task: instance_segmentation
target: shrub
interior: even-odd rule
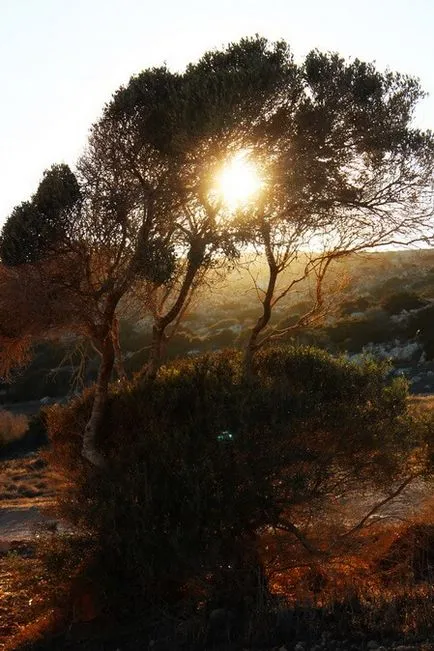
[[[112,387],[99,444],[109,463],[104,472],[90,467],[80,458],[81,438],[91,407],[91,390],[68,406],[49,408],[48,429],[52,441],[49,459],[69,480],[69,486],[59,497],[59,510],[75,525],[88,532],[98,546],[101,580],[119,612],[121,605],[131,613],[134,604],[141,610],[144,603],[179,602],[188,593],[193,601],[210,600],[213,605],[241,607],[253,599],[261,578],[259,546],[261,532],[280,526],[300,526],[309,518],[321,517],[331,497],[369,485],[386,486],[408,471],[408,460],[417,444],[406,409],[406,384],[401,380],[386,380],[386,367],[368,360],[358,366],[308,347],[264,350],[256,356],[253,379],[243,377],[241,354],[231,350],[178,362],[162,369],[157,380]]]
[[[376,344],[390,341],[395,336],[400,334],[399,327],[395,324],[391,324],[390,319],[382,312],[367,312],[363,318],[344,318],[333,325],[326,328],[326,332],[332,344],[342,349],[343,348],[351,352],[360,352],[364,346],[370,343]]]
[[[406,577],[410,583],[416,581],[433,583],[434,573],[434,525],[430,523],[412,523],[399,532],[387,551],[378,561],[378,569],[385,574],[386,578],[390,581],[398,576],[402,585]]]
[[[14,426],[18,437],[10,439],[1,446],[1,456],[5,459],[9,459],[23,456],[30,453],[34,452],[38,449],[47,445],[48,441],[46,426],[46,412],[43,407],[39,412],[28,419],[25,415],[15,416]]]
[[[390,314],[398,314],[405,310],[408,311],[422,308],[427,305],[427,301],[421,298],[414,292],[403,291],[401,292],[395,293],[387,297],[383,302],[383,309]]]
[[[28,426],[28,420],[26,416],[22,414],[14,414],[5,410],[0,410],[0,447],[1,447],[11,442],[21,438],[27,430]]]

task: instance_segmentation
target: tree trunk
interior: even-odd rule
[[[164,344],[166,340],[164,329],[160,324],[156,323],[153,327],[152,339],[150,356],[146,370],[145,377],[151,379],[155,379],[160,366],[163,353]]]
[[[270,267],[270,272],[267,290],[263,300],[263,312],[252,330],[245,350],[244,359],[244,373],[246,377],[251,377],[252,373],[253,360],[254,354],[260,346],[258,342],[259,336],[262,331],[268,324],[271,318],[272,308],[272,301],[274,294],[278,273],[277,267]]]
[[[161,361],[164,345],[167,341],[166,332],[167,327],[175,321],[182,312],[197,274],[203,262],[205,253],[205,243],[200,239],[199,242],[194,243],[190,250],[187,270],[177,298],[170,310],[163,316],[157,317],[153,328],[153,332],[150,357],[144,373],[144,377],[152,379],[156,377]]]
[[[123,381],[127,379],[127,375],[124,367],[123,360],[122,352],[119,339],[119,324],[118,320],[115,316],[113,320],[112,335],[115,358],[115,366],[119,381]]]
[[[271,230],[268,223],[264,223],[261,228],[260,232],[262,237],[263,244],[269,270],[269,276],[267,288],[262,302],[263,312],[252,330],[245,352],[244,361],[244,373],[247,378],[251,377],[254,353],[261,345],[258,341],[260,333],[268,324],[271,318],[272,310],[272,303],[276,286],[279,270],[273,250],[271,239]]]
[[[95,396],[90,417],[85,429],[83,437],[82,456],[95,466],[102,467],[106,466],[106,461],[103,455],[96,449],[96,437],[102,422],[107,401],[108,391],[108,387],[115,360],[115,352],[111,332],[109,332],[103,342],[101,349],[101,361],[95,389]]]
[[[251,339],[250,339],[244,352],[243,366],[243,370],[244,378],[251,378],[253,374],[253,361],[255,349],[254,342],[252,343]]]

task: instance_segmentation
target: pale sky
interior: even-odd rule
[[[0,224],[15,205],[29,198],[36,189],[44,170],[54,163],[65,162],[73,166],[85,143],[89,127],[98,117],[104,104],[118,87],[140,70],[166,62],[170,68],[180,70],[190,61],[197,60],[203,52],[258,33],[272,40],[283,38],[290,44],[296,58],[300,59],[313,48],[336,51],[344,56],[376,61],[378,66],[418,76],[431,97],[424,101],[417,114],[417,123],[424,128],[434,128],[434,0],[213,0],[0,0],[0,77],[2,96],[0,102]]]

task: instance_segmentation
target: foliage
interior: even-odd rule
[[[100,550],[101,581],[113,582],[107,592],[122,602],[125,594],[135,594],[135,604],[178,601],[192,581],[201,587],[195,598],[212,598],[213,590],[223,590],[217,603],[238,604],[255,588],[252,577],[259,562],[259,532],[285,524],[298,532],[308,514],[317,527],[331,497],[369,485],[386,486],[415,469],[409,467],[410,456],[430,430],[414,434],[406,408],[406,385],[400,380],[386,381],[384,367],[368,361],[356,366],[309,347],[265,350],[257,355],[255,379],[245,380],[240,353],[228,351],[179,362],[164,368],[153,382],[112,387],[99,443],[110,464],[107,473],[90,467],[80,459],[81,433],[91,408],[92,390],[66,408],[50,408],[47,426],[53,447],[47,452],[50,462],[68,478],[69,488],[59,496],[59,511],[74,524],[91,533]]]
[[[12,266],[35,262],[61,248],[65,243],[70,225],[72,211],[80,201],[81,194],[77,180],[67,165],[61,163],[46,170],[37,190],[30,201],[25,202],[15,208],[3,227],[0,242],[0,258],[5,265]]]
[[[406,329],[407,336],[412,337],[416,336],[423,344],[427,359],[430,360],[434,359],[434,338],[432,332],[432,321],[434,314],[434,306],[430,304],[425,308],[410,316]]]
[[[34,340],[69,332],[88,338],[101,355],[94,404],[83,438],[83,456],[98,466],[105,462],[94,445],[107,400],[107,388],[114,366],[122,380],[125,375],[118,339],[118,314],[133,297],[154,320],[149,359],[143,374],[151,377],[157,374],[168,338],[176,331],[198,287],[207,282],[211,268],[222,270],[237,264],[245,247],[264,253],[268,266],[265,286],[251,276],[262,308],[246,345],[246,374],[252,370],[254,353],[264,345],[322,320],[342,287],[342,278],[335,286],[325,285],[331,263],[354,252],[411,240],[426,240],[432,225],[433,136],[414,127],[412,120],[417,103],[424,95],[417,78],[380,70],[358,59],[348,62],[336,54],[314,51],[297,64],[286,42],[271,43],[256,35],[207,54],[178,74],[164,67],[145,70],[118,89],[91,130],[87,146],[77,166],[77,176],[64,164],[48,170],[31,200],[16,207],[4,227],[0,247],[3,263],[13,268],[8,281],[12,287],[27,285],[27,301],[21,300],[19,327],[10,336],[10,317],[0,330],[5,372],[17,361],[22,363]],[[263,185],[241,205],[231,207],[216,185],[223,166],[238,156],[256,166]],[[291,298],[303,282],[310,283],[311,304],[296,318],[272,324],[272,314],[279,302]],[[35,311],[35,270],[44,278],[41,292],[45,309]],[[9,313],[10,296],[2,300],[2,314]],[[234,339],[229,331],[220,335],[220,344]]]
[[[28,420],[26,416],[21,414],[17,415],[2,409],[0,411],[0,448],[11,442],[21,438],[24,435],[28,428]]]
[[[391,295],[386,298],[383,303],[383,307],[389,314],[398,314],[404,310],[409,311],[419,309],[427,305],[427,301],[422,299],[414,292],[403,291],[405,292],[399,292]]]
[[[365,318],[344,318],[326,329],[327,334],[333,344],[344,350],[352,352],[360,352],[364,346],[371,342],[376,344],[390,341],[401,332],[398,324],[392,324],[383,312],[374,311],[367,314]]]

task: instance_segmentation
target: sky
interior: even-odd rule
[[[166,63],[172,70],[181,70],[190,62],[196,60],[206,51],[257,33],[272,40],[283,39],[289,43],[296,59],[300,60],[312,49],[340,52],[342,56],[374,61],[380,69],[388,68],[420,77],[423,88],[432,95],[421,103],[416,116],[417,126],[434,129],[434,2],[428,0],[214,0],[0,0],[0,224],[7,218],[14,206],[28,199],[36,190],[44,170],[56,163],[64,162],[73,167],[85,144],[89,129],[114,91],[142,69]]]

